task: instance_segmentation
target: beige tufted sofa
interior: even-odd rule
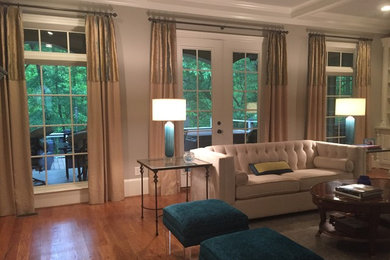
[[[222,199],[245,213],[251,219],[256,218],[315,209],[309,190],[315,184],[329,180],[355,178],[364,173],[364,148],[354,146],[307,140],[248,144],[224,145],[217,145],[192,150],[197,158],[212,163],[209,180],[209,198]],[[278,175],[274,174],[258,176],[252,174],[249,168],[249,163],[267,162],[285,160],[294,171]],[[205,177],[204,170],[197,168],[191,172],[191,200],[205,199]]]

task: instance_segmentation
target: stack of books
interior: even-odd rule
[[[360,199],[381,197],[383,192],[383,190],[379,188],[368,185],[362,184],[349,184],[347,185],[343,185],[335,188],[335,193],[340,195],[347,196],[353,198]]]

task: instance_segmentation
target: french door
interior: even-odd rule
[[[260,69],[262,38],[258,37],[187,31],[178,30],[177,34],[178,42],[178,53],[179,83],[183,92],[183,96],[187,101],[187,118],[184,124],[184,151],[195,148],[218,144],[257,142],[258,130],[258,107],[260,79]]]

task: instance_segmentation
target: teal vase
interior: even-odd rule
[[[165,156],[169,158],[174,156],[174,125],[171,121],[167,121],[165,125]]]
[[[346,143],[349,144],[353,144],[354,142],[355,128],[354,130],[355,125],[355,121],[354,117],[350,116],[349,115],[346,119],[345,124],[346,122],[346,130],[345,128],[346,134]]]

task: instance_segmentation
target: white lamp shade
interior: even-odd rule
[[[155,121],[185,121],[186,119],[186,100],[184,99],[153,99],[152,102],[152,120]]]
[[[350,116],[364,116],[365,114],[366,100],[365,98],[337,98],[336,101],[335,115]]]

